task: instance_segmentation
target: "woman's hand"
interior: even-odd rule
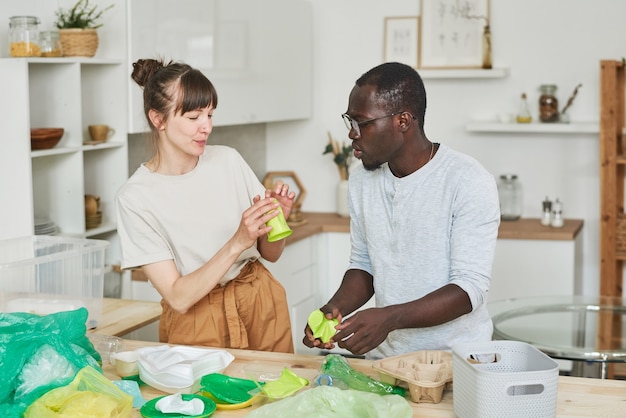
[[[255,244],[258,238],[268,233],[272,229],[266,225],[266,222],[277,215],[276,211],[280,204],[274,200],[274,197],[267,197],[263,199],[258,195],[253,198],[253,202],[252,206],[244,211],[238,228],[234,236],[234,241],[243,246],[242,251],[249,248]]]
[[[295,192],[289,192],[289,185],[284,183],[279,180],[272,188],[265,191],[265,198],[275,198],[280,204],[282,208],[285,219],[289,218],[293,205],[295,197]]]

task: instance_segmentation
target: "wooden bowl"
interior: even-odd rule
[[[32,128],[31,131],[31,150],[37,150],[48,149],[52,148],[58,144],[64,133],[64,128]]]

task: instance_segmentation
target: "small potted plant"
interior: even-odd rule
[[[88,0],[79,0],[69,9],[59,8],[56,13],[56,26],[59,30],[62,51],[64,56],[80,56],[93,57],[97,51],[98,45],[98,38],[97,29],[102,26],[101,19],[103,14],[114,6],[113,4],[105,7],[99,7],[96,5],[91,5]]]

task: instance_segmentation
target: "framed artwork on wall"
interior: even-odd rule
[[[419,16],[410,16],[408,17],[386,17],[384,25],[384,62],[398,62],[406,64],[416,68],[419,66],[418,60],[419,30]]]
[[[489,26],[489,0],[421,0],[421,13],[419,59],[420,68],[483,68],[483,34]]]

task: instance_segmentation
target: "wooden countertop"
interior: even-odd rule
[[[556,417],[588,416],[593,417],[605,416],[610,417],[624,416],[626,401],[626,380],[607,380],[559,376]],[[323,356],[274,353],[245,350],[228,350],[235,356],[235,360],[223,372],[229,376],[247,378],[246,370],[262,371],[266,370],[275,371],[287,367],[300,376],[311,380],[317,375]],[[454,417],[452,392],[446,388],[441,402],[437,404],[408,402],[414,411],[413,416],[427,418]],[[371,361],[359,359],[348,359],[350,366],[375,378],[378,378]],[[244,417],[256,406],[237,410],[217,410],[213,417]],[[142,395],[147,400],[167,394],[148,386],[141,386]],[[157,343],[124,340],[126,349],[132,350]],[[107,365],[103,368],[106,376],[113,380],[120,379],[112,365]],[[134,409],[131,417],[140,417],[138,409]]]
[[[498,237],[500,239],[554,240],[573,240],[581,230],[583,225],[583,220],[575,219],[565,219],[563,228],[556,228],[541,225],[539,218],[523,218],[515,221],[502,221],[500,225]],[[333,213],[303,212],[303,218],[307,220],[307,224],[292,227],[294,232],[287,240],[287,246],[289,244],[322,232],[342,232],[349,233],[350,219]]]
[[[102,319],[96,328],[88,331],[92,333],[115,336],[123,336],[142,327],[158,320],[162,312],[162,308],[159,302],[132,300],[112,298],[104,298]]]

